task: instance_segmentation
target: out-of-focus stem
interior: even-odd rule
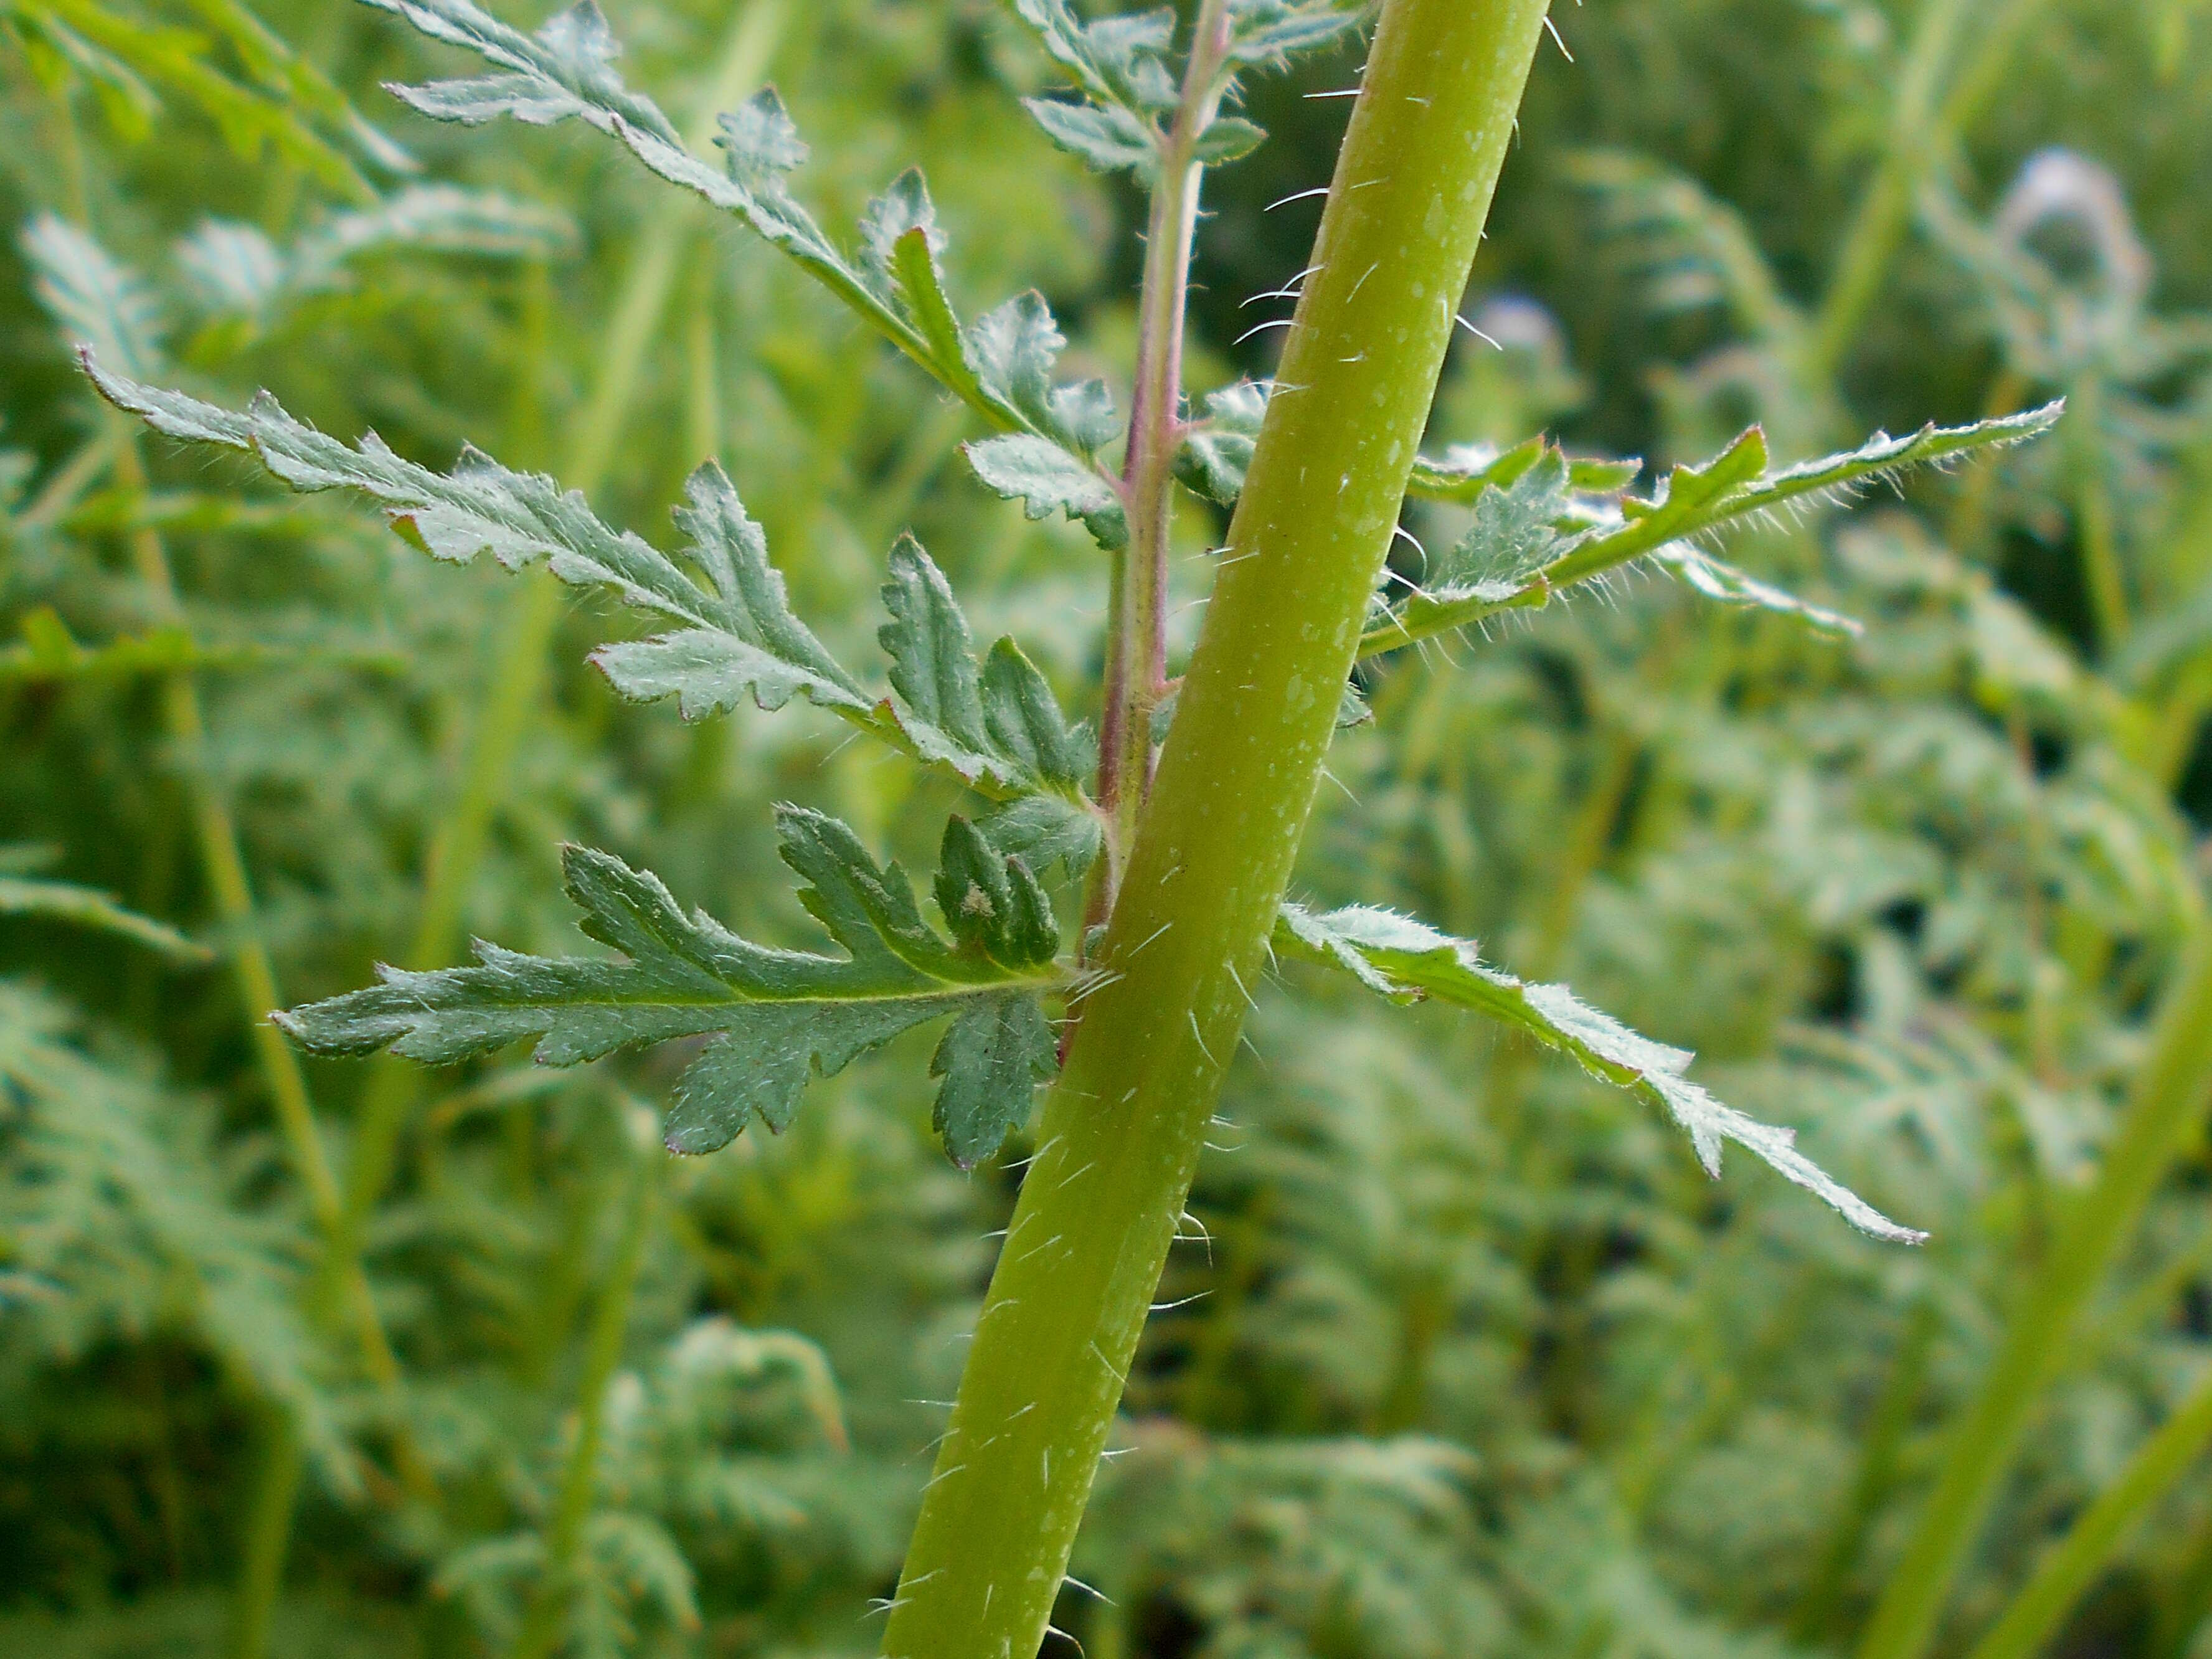
[[[2075,1521],[1995,1625],[1971,1652],[1967,1659],[2032,1659],[2089,1587],[2130,1529],[2178,1481],[2212,1440],[2212,1376],[2208,1376],[2173,1415],[2144,1443],[2129,1463]]]
[[[635,1287],[653,1213],[663,1160],[655,1115],[643,1108],[631,1108],[623,1124],[633,1164],[624,1181],[621,1232],[592,1320],[575,1403],[574,1435],[551,1519],[545,1534],[543,1568],[512,1652],[512,1659],[547,1659],[562,1639],[573,1598],[575,1566],[592,1508],[608,1388],[621,1356]]]
[[[1856,1659],[1921,1659],[1933,1640],[1938,1620],[2045,1386],[2064,1365],[2082,1309],[2178,1156],[2193,1141],[2212,1103],[2212,928],[2199,916],[2187,957],[2160,1012],[2153,1039],[2094,1185],[2072,1202],[2042,1269],[2014,1315],[1978,1395],[1950,1433],[1935,1485],[1860,1641]]]

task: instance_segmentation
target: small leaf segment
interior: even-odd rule
[[[1564,986],[1528,983],[1480,961],[1474,945],[1391,912],[1358,906],[1320,914],[1286,902],[1273,934],[1275,954],[1334,968],[1392,1001],[1408,1002],[1431,998],[1484,1014],[1574,1060],[1594,1077],[1633,1091],[1659,1108],[1689,1134],[1701,1164],[1717,1179],[1723,1141],[1742,1145],[1788,1179],[1826,1200],[1863,1231],[1893,1243],[1919,1243],[1927,1235],[1891,1221],[1796,1150],[1790,1130],[1763,1123],[1723,1104],[1683,1075],[1694,1054],[1646,1038],[1583,1002]]]
[[[781,856],[800,879],[799,901],[847,953],[843,957],[766,947],[740,938],[701,911],[684,912],[658,878],[605,853],[573,846],[563,851],[565,881],[588,935],[623,953],[619,958],[532,957],[478,942],[475,965],[424,972],[382,968],[380,984],[275,1016],[284,1030],[316,1053],[358,1055],[383,1048],[433,1064],[451,1063],[532,1036],[540,1064],[569,1066],[624,1048],[711,1035],[678,1083],[663,1132],[670,1151],[698,1154],[721,1148],[754,1121],[777,1133],[791,1124],[805,1085],[916,1025],[951,1017],[930,1069],[940,1079],[934,1121],[949,1153],[964,1169],[988,1156],[1029,1114],[1032,1089],[1056,1071],[1055,1038],[1042,999],[1064,991],[1066,978],[1054,965],[1059,934],[1048,896],[1024,860],[997,852],[968,819],[954,816],[945,829],[934,894],[950,938],[928,924],[899,866],[878,866],[843,823],[788,805],[776,816]]]

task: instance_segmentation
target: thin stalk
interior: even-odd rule
[[[270,1010],[282,1006],[271,960],[258,935],[251,884],[234,819],[204,772],[207,730],[204,707],[190,673],[181,671],[165,676],[160,686],[161,726],[181,768],[191,817],[214,908],[229,936],[226,952],[246,1018],[253,1053],[296,1176],[306,1191],[311,1214],[326,1237],[335,1226],[341,1200],[295,1051],[265,1018]],[[133,568],[145,591],[155,621],[166,627],[184,627],[185,614],[164,543],[157,530],[142,526],[128,538]],[[149,483],[136,443],[125,443],[114,454],[113,476],[122,489],[143,492]],[[363,1327],[364,1347],[390,1358],[379,1328]]]
[[[662,1170],[657,1120],[641,1109],[632,1109],[626,1124],[633,1167],[628,1174],[619,1239],[592,1316],[574,1408],[574,1431],[545,1540],[542,1570],[510,1659],[548,1659],[562,1637],[573,1597],[575,1563],[592,1509],[608,1389],[622,1352],[635,1284],[653,1213]]]
[[[1103,972],[1041,1119],[1039,1142],[1003,1247],[891,1610],[883,1651],[899,1659],[1030,1659],[1043,1638],[1093,1477],[1189,1186],[1227,1059],[1234,1049],[1314,797],[1365,609],[1379,575],[1543,21],[1545,0],[1385,0],[1269,409],[1102,952]]]
[[[259,935],[251,882],[234,821],[205,770],[206,720],[198,690],[188,671],[167,675],[159,688],[162,726],[181,767],[189,816],[210,896],[228,936],[227,953],[257,1064],[295,1174],[302,1184],[326,1259],[338,1236],[341,1199],[296,1053],[265,1017],[283,1004],[270,957]],[[283,1405],[269,1401],[260,1407],[264,1452],[248,1514],[230,1644],[236,1659],[258,1659],[265,1650],[275,1601],[281,1589],[290,1511],[301,1479],[303,1451],[297,1431]],[[387,1395],[398,1389],[400,1370],[358,1261],[337,1283],[370,1379]],[[158,622],[183,627],[185,614],[163,539],[152,527],[140,527],[129,538],[132,562]],[[112,477],[125,489],[143,491],[149,481],[134,438],[115,449]],[[393,1451],[402,1480],[415,1492],[427,1492],[430,1480],[404,1432],[396,1432]]]
[[[2142,1447],[2118,1477],[2075,1522],[1991,1629],[1972,1650],[1967,1659],[2033,1659],[2097,1577],[2132,1526],[2175,1484],[2212,1441],[2212,1376],[2208,1376],[2194,1394]]]
[[[1100,916],[1110,910],[1121,862],[1128,854],[1152,777],[1152,713],[1166,690],[1166,596],[1175,455],[1182,440],[1182,365],[1189,270],[1204,170],[1194,155],[1225,92],[1230,20],[1228,0],[1202,0],[1176,112],[1162,142],[1146,229],[1135,376],[1121,485],[1130,532],[1128,546],[1114,561],[1118,601],[1110,621],[1097,798],[1114,830],[1103,884],[1093,900]]]
[[[1887,143],[1874,178],[1857,202],[1814,326],[1809,349],[1811,369],[1823,380],[1832,378],[1881,289],[1912,216],[1920,187],[1954,142],[1974,124],[2001,82],[2014,53],[2048,0],[2002,0],[1986,23],[1978,50],[1944,92],[1967,24],[1977,9],[1969,0],[1925,0],[1898,78]]]
[[[2110,489],[2100,448],[2102,387],[2094,375],[2083,376],[2069,392],[2074,417],[2067,428],[2069,465],[2083,579],[2096,631],[2099,656],[2109,664],[2124,642],[2130,623],[2130,608]]]
[[[273,1407],[259,1413],[260,1455],[241,1543],[241,1565],[228,1644],[232,1659],[257,1659],[268,1653],[289,1547],[291,1516],[304,1471],[304,1455],[297,1427],[288,1411]]]
[[[1965,471],[1945,522],[1944,541],[1954,552],[1970,559],[1977,555],[1988,532],[1996,484],[2002,472],[1998,465],[1986,463]],[[2030,390],[2029,381],[2016,369],[2007,365],[1993,378],[1984,404],[1983,418],[1996,418],[2023,407]]]
[[[436,834],[426,860],[423,901],[404,963],[427,969],[449,962],[459,942],[461,912],[483,858],[492,825],[508,791],[514,755],[543,696],[552,637],[564,608],[562,586],[540,572],[528,578],[509,602],[486,669],[485,695],[460,764],[460,791]],[[602,343],[588,398],[573,431],[560,476],[564,484],[589,495],[606,483],[635,404],[643,366],[674,289],[681,257],[695,235],[694,208],[686,198],[664,191],[639,238]],[[368,1217],[390,1178],[398,1142],[419,1089],[420,1069],[386,1055],[375,1061],[363,1089],[332,1269],[343,1273],[359,1259]],[[714,132],[713,117],[763,76],[790,15],[789,0],[754,0],[740,12],[694,118],[690,137],[702,148]]]
[[[1977,1399],[1950,1434],[1933,1491],[1863,1635],[1856,1659],[1922,1659],[1962,1564],[1974,1543],[2044,1387],[2063,1366],[2082,1310],[2173,1163],[2193,1140],[2212,1102],[2212,927],[2199,918],[2184,968],[2160,1013],[2149,1052],[2132,1085],[2120,1122],[2094,1183],[2061,1218],[2057,1238],[2025,1302],[2016,1311]]]
[[[1924,1294],[1912,1305],[1898,1351],[1863,1435],[1858,1468],[1844,1503],[1830,1528],[1816,1567],[1791,1620],[1790,1637],[1796,1644],[1809,1649],[1823,1645],[1831,1634],[1851,1576],[1877,1514],[1896,1482],[1901,1451],[1923,1388],[1939,1318],[1935,1298]]]

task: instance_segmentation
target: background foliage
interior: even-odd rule
[[[872,1651],[866,1601],[887,1593],[1024,1148],[961,1175],[933,1143],[921,1037],[825,1081],[788,1133],[672,1163],[652,1150],[668,1057],[541,1073],[516,1054],[451,1073],[289,1059],[258,1013],[362,984],[373,961],[447,959],[467,933],[550,952],[576,945],[556,845],[573,838],[648,865],[750,938],[808,941],[775,874],[769,803],[798,800],[927,870],[953,787],[886,767],[819,715],[678,724],[617,701],[582,659],[617,623],[596,600],[426,562],[355,505],[267,493],[239,465],[133,436],[71,369],[67,338],[236,404],[266,386],[300,416],[443,468],[465,437],[584,488],[609,521],[653,530],[699,459],[729,470],[833,653],[868,654],[885,549],[912,526],[958,583],[980,638],[1017,629],[1065,692],[1093,672],[1100,581],[1079,527],[1027,521],[956,464],[973,424],[755,245],[566,130],[483,137],[415,119],[376,88],[438,56],[373,11],[280,0],[21,0],[1,5],[0,283],[0,1648],[110,1656],[221,1652],[268,1607],[284,1654],[817,1654]],[[1480,264],[1431,443],[1509,443],[1544,428],[1579,452],[1696,460],[1757,419],[1783,461],[1893,429],[2070,398],[2053,439],[1760,528],[1730,556],[1869,624],[1843,641],[1638,579],[1418,662],[1363,668],[1376,720],[1342,735],[1299,884],[1310,900],[1394,902],[1701,1056],[1699,1075],[1934,1240],[1915,1253],[1867,1241],[1745,1159],[1713,1185],[1643,1104],[1453,1012],[1376,1008],[1293,966],[1299,1002],[1265,991],[1129,1399],[1059,1621],[1094,1655],[1741,1656],[1853,1646],[2002,1336],[2046,1277],[2057,1218],[2090,1180],[2198,905],[2212,807],[2212,29],[2190,3],[1596,0],[1557,15]],[[773,80],[818,147],[806,191],[838,223],[909,161],[928,168],[957,292],[1045,291],[1081,373],[1120,373],[1132,331],[1137,201],[1051,148],[1009,96],[1044,84],[1036,53],[991,5],[642,0],[613,8],[630,77],[684,119]],[[2212,1352],[2212,1165],[2196,1129],[2077,1328],[1945,1617],[1943,1646],[1972,1649],[2154,1434],[2204,1393]],[[1304,262],[1324,179],[1357,47],[1253,91],[1270,143],[1210,186],[1191,384],[1267,369],[1279,289]],[[2200,1455],[2128,1528],[2053,1640],[2057,1651],[2179,1659],[2212,1652],[2212,1486]],[[366,1297],[330,1279],[312,1243],[380,1120],[402,1125],[389,1191],[362,1218]],[[104,259],[125,305],[88,316],[52,275]],[[305,1471],[289,1533],[270,1488],[295,1439]],[[1464,508],[1413,508],[1418,544],[1449,545]]]

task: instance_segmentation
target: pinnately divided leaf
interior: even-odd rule
[[[619,692],[641,701],[672,696],[687,720],[733,708],[746,699],[771,712],[799,696],[998,800],[1048,796],[1044,811],[1066,819],[1066,844],[1080,843],[1095,822],[1081,794],[1085,737],[1066,720],[1044,680],[1011,641],[1002,641],[979,677],[967,624],[942,574],[910,537],[895,548],[887,598],[896,614],[883,639],[894,657],[891,697],[869,693],[790,610],[782,578],[769,561],[765,538],[718,465],[704,465],[690,477],[675,520],[688,538],[684,555],[698,576],[631,532],[614,530],[548,477],[514,472],[472,448],[445,475],[401,459],[372,434],[351,447],[295,419],[264,393],[242,414],[109,374],[86,353],[83,365],[104,396],[172,437],[246,450],[295,489],[352,489],[374,498],[408,538],[441,559],[466,561],[488,550],[509,570],[544,559],[557,579],[577,586],[605,586],[672,629],[647,639],[605,645],[592,657]],[[912,593],[927,599],[902,614],[893,596]]]
[[[718,169],[693,154],[653,100],[626,88],[613,65],[620,50],[594,0],[580,0],[529,35],[504,24],[469,0],[366,0],[437,40],[475,51],[501,71],[491,76],[389,88],[417,112],[433,118],[474,125],[505,116],[540,126],[574,118],[620,141],[651,171],[734,216],[802,267],[869,325],[995,427],[1060,442],[1063,431],[1031,405],[1012,397],[974,358],[945,290],[935,258],[941,240],[918,172],[903,175],[873,207],[863,228],[870,269],[853,262],[792,196],[784,179],[810,153],[776,92],[766,88],[719,118],[725,166]]]
[[[1483,1013],[1577,1060],[1591,1076],[1632,1091],[1661,1109],[1689,1133],[1703,1167],[1717,1179],[1723,1141],[1742,1145],[1788,1179],[1826,1200],[1860,1230],[1887,1241],[1917,1244],[1927,1236],[1888,1219],[1796,1151],[1791,1130],[1763,1123],[1723,1104],[1683,1075],[1693,1055],[1644,1037],[1577,1000],[1565,986],[1529,984],[1480,962],[1471,945],[1388,911],[1355,907],[1319,915],[1286,903],[1273,931],[1276,953],[1345,971],[1376,994],[1401,1002],[1431,997]]]
[[[841,957],[764,947],[740,938],[701,911],[683,911],[659,879],[600,851],[565,848],[565,882],[589,936],[622,953],[617,957],[536,957],[478,941],[475,964],[426,973],[381,968],[380,984],[275,1016],[301,1044],[320,1054],[361,1054],[383,1048],[433,1064],[452,1063],[532,1036],[540,1064],[574,1066],[623,1048],[688,1037],[711,1037],[679,1080],[664,1127],[670,1150],[695,1154],[722,1147],[755,1120],[778,1133],[793,1121],[804,1085],[912,1027],[949,1016],[954,1022],[937,1049],[938,1126],[955,1161],[972,1167],[1028,1115],[1031,1089],[1056,1069],[1054,1034],[1038,999],[1061,989],[1052,910],[1024,862],[994,851],[959,817],[949,824],[938,895],[955,937],[949,940],[925,920],[908,880],[896,865],[879,868],[844,823],[788,805],[777,811],[782,858],[801,879],[800,901],[847,954]]]
[[[1798,500],[1845,490],[1870,477],[2025,441],[2051,428],[2063,409],[2055,403],[2021,414],[1948,429],[1930,425],[1901,440],[1879,434],[1861,447],[1769,473],[1764,436],[1754,426],[1703,466],[1675,465],[1662,489],[1650,499],[1623,498],[1604,521],[1590,526],[1565,514],[1553,526],[1559,536],[1552,557],[1516,581],[1490,576],[1455,582],[1453,566],[1372,619],[1361,641],[1361,655],[1370,655],[1468,626],[1506,609],[1542,606],[1555,592],[1649,556],[1716,599],[1783,611],[1828,632],[1856,633],[1857,623],[1768,586],[1693,547],[1692,540]],[[1534,463],[1510,481],[1485,477],[1474,499],[1480,520],[1483,503],[1500,487],[1510,490],[1535,468]],[[1459,562],[1473,569],[1479,547]]]
[[[1065,0],[1014,0],[1014,10],[1079,89],[1099,104],[1119,106],[1133,113],[1150,114],[1173,107],[1177,95],[1175,81],[1162,57],[1175,38],[1176,14],[1171,7],[1114,15],[1087,21],[1079,18]]]

